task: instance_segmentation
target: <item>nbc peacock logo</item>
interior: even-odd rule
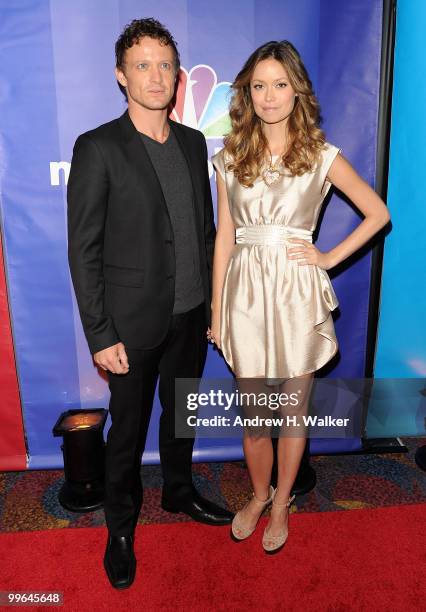
[[[231,82],[218,82],[216,73],[209,65],[196,65],[188,72],[185,68],[181,68],[180,72],[175,105],[170,114],[171,119],[197,129],[201,131],[207,139],[221,139],[231,128],[230,118],[228,113],[231,88]]]

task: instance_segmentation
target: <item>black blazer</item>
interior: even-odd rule
[[[68,255],[71,274],[84,331],[92,354],[121,341],[130,348],[141,349],[157,346],[164,338],[171,318],[174,300],[175,260],[172,226],[161,187],[143,142],[126,111],[121,117],[79,136],[74,147],[68,186]],[[206,326],[210,324],[211,275],[215,233],[213,210],[207,161],[207,148],[205,139],[201,132],[169,120],[170,126],[177,138],[187,162],[192,180],[201,272],[206,300]]]

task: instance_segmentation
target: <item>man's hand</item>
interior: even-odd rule
[[[127,355],[125,349],[124,344],[121,342],[95,353],[93,356],[95,363],[104,370],[108,370],[115,374],[126,374],[129,370]]]

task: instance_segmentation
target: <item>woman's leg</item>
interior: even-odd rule
[[[273,451],[272,442],[270,436],[263,436],[257,437],[250,435],[250,432],[244,431],[243,448],[246,462],[254,494],[260,500],[266,500],[269,496],[269,490],[273,460]]]
[[[306,443],[306,429],[302,417],[308,415],[309,402],[314,376],[314,372],[303,376],[289,379],[280,385],[280,392],[292,397],[297,397],[297,406],[282,407],[281,416],[285,418],[289,417],[289,426],[283,428],[278,441],[277,456],[278,470],[277,491],[274,501],[277,503],[272,506],[270,519],[267,528],[269,535],[273,536],[282,533],[283,527],[286,523],[288,515],[288,508],[284,506],[290,497],[290,493],[298,472]],[[300,427],[292,426],[294,417]]]
[[[266,501],[269,497],[271,476],[273,461],[273,448],[270,433],[270,427],[259,425],[261,426],[244,426],[243,443],[244,454],[254,495],[247,504],[240,512],[240,520],[248,530],[254,528],[264,508],[255,500]],[[270,391],[265,387],[263,379],[246,379],[238,381],[239,392],[245,394],[247,399],[242,404],[244,418],[252,419],[256,417],[263,418],[270,416],[267,411],[267,407],[257,405],[259,395]]]

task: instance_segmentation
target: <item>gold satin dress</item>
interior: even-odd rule
[[[260,176],[251,188],[243,187],[233,174],[225,168],[224,148],[210,159],[225,182],[230,210],[236,229],[236,243],[228,264],[222,291],[220,336],[223,355],[237,378],[263,378],[270,381],[280,381],[316,371],[328,362],[337,352],[338,346],[331,313],[339,304],[326,270],[312,264],[299,265],[296,260],[287,258],[286,248],[299,246],[288,241],[288,237],[299,237],[311,242],[323,201],[332,184],[326,179],[328,170],[340,149],[329,143],[325,143],[320,160],[314,171],[300,176],[282,176],[269,187]]]

